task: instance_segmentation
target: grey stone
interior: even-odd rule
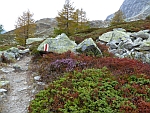
[[[91,20],[93,21],[89,21],[89,24],[91,28],[105,28],[109,26],[110,22],[109,21],[97,20]]]
[[[12,47],[6,50],[8,52],[14,53],[18,53],[19,49],[15,47]]]
[[[25,87],[18,89],[19,92],[25,90],[29,89],[28,88],[26,85]]]
[[[35,75],[34,80],[38,81],[42,78],[40,76],[36,76]]]
[[[143,41],[143,42],[140,46],[140,50],[149,51],[150,49],[150,41]]]
[[[117,53],[116,52],[115,56],[120,58],[124,58],[124,56]]]
[[[47,53],[48,52],[52,52],[61,53],[69,51],[67,50],[71,50],[76,46],[78,45],[73,41],[68,38],[66,34],[62,33],[63,34],[59,35],[55,38],[48,38],[40,44],[37,50],[40,51],[44,51],[44,44],[48,44],[49,45]]]
[[[0,93],[3,93],[8,91],[5,89],[0,89]]]
[[[117,53],[118,50],[116,49],[111,49],[107,51],[109,51],[109,52],[114,54]]]
[[[122,28],[114,28],[113,31],[117,31],[115,30],[119,31],[126,32],[126,30]]]
[[[100,49],[99,49],[95,43],[92,38],[87,38],[89,39],[86,39],[83,41],[78,45],[74,48],[76,52],[86,53],[91,52],[95,55],[102,55],[102,53]]]
[[[127,39],[122,42],[125,44],[121,45],[126,49],[127,49],[131,50],[133,47],[133,43],[131,39]]]
[[[139,46],[143,43],[142,42],[143,39],[139,37],[135,40],[134,39],[133,45],[134,47]]]
[[[28,49],[24,49],[26,50],[19,50],[18,53],[21,54],[25,54],[30,52],[30,50]]]
[[[45,83],[43,82],[37,82],[38,85],[42,85],[45,86]]]
[[[118,45],[114,42],[116,41],[111,41],[105,45],[108,46],[112,49],[117,49],[118,47]]]
[[[15,53],[9,52],[4,52],[4,55],[7,60],[12,61],[16,59],[16,57]]]
[[[0,87],[6,86],[11,82],[8,81],[0,81]]]
[[[142,59],[144,57],[144,53],[140,52],[135,52],[135,54],[134,58],[137,59]]]
[[[16,69],[8,67],[6,68],[4,68],[0,69],[2,72],[7,73],[12,72]]]
[[[16,71],[21,71],[21,69],[22,71],[21,66],[17,65],[13,65],[13,67],[15,70]]]
[[[138,38],[139,37],[143,39],[148,39],[149,38],[149,34],[144,32],[145,31],[140,31],[136,33],[132,33],[131,36],[132,37]]]
[[[123,49],[123,45],[124,43],[125,42],[121,41],[120,42],[118,45],[118,49]]]
[[[26,41],[27,46],[28,45],[31,44],[35,42],[39,42],[45,40],[45,38],[28,38]]]
[[[146,60],[145,58],[145,62],[150,63],[150,53],[146,54],[145,53]]]
[[[143,30],[144,33],[150,33],[150,30]]]
[[[123,40],[125,40],[127,36],[128,37],[130,36],[126,33],[121,31],[114,30],[116,31],[112,31],[105,33],[100,36],[99,35],[99,40],[104,42],[108,42],[107,43],[111,41],[112,40],[116,40],[116,41],[120,39]]]

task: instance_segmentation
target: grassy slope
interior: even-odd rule
[[[116,25],[110,26],[106,28],[92,28],[85,31],[83,31],[73,36],[70,37],[75,40],[76,40],[77,43],[79,43],[85,39],[90,37],[94,39],[95,40],[101,35],[104,33],[109,32],[107,31],[111,31],[115,28],[122,28],[126,29],[127,32],[137,32],[141,30],[150,29],[150,20],[141,20],[137,21],[129,22],[117,23]]]

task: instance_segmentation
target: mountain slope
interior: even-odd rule
[[[126,19],[127,20],[131,21],[132,20],[145,19],[145,16],[146,18],[149,14],[150,16],[150,0],[125,0],[121,6],[120,9],[125,15]],[[106,20],[110,20],[113,16],[113,14],[112,14],[108,16]]]

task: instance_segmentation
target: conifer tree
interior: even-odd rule
[[[55,34],[66,33],[67,35],[71,35],[81,30],[83,30],[87,28],[88,28],[88,23],[86,17],[86,12],[82,10],[84,9],[78,10],[80,9],[75,10],[75,9],[70,1],[71,0],[66,0],[63,8],[58,14],[58,17],[57,15],[56,19],[58,23],[58,29],[55,29]]]
[[[83,11],[82,7],[80,11],[78,8],[74,14],[74,21],[76,24],[76,32],[84,30],[88,28],[89,28],[88,19],[86,17],[86,13],[87,12]]]
[[[33,13],[32,15],[29,10],[27,12],[23,12],[23,15],[19,17],[18,16],[18,20],[15,26],[16,28],[15,30],[16,40],[20,45],[24,45],[25,47],[26,43],[26,39],[28,39],[30,37],[34,37],[34,34],[36,29],[36,25],[34,19],[31,17],[33,17]]]
[[[62,10],[58,13],[58,17],[56,17],[58,23],[58,27],[61,33],[62,32],[63,32],[67,34],[68,35],[70,35],[72,30],[71,27],[71,25],[73,21],[73,15],[75,8],[73,7],[71,2],[69,1],[71,0],[66,0]]]
[[[121,10],[118,10],[114,15],[113,19],[112,17],[111,25],[113,25],[117,23],[124,22],[125,16]]]

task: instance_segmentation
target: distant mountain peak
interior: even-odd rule
[[[132,21],[131,20],[145,19],[145,16],[146,18],[149,14],[150,16],[150,0],[124,0],[123,4],[121,5],[120,10],[125,14],[126,20]],[[113,15],[109,15],[106,19],[107,20],[111,20],[112,17],[113,19]]]

